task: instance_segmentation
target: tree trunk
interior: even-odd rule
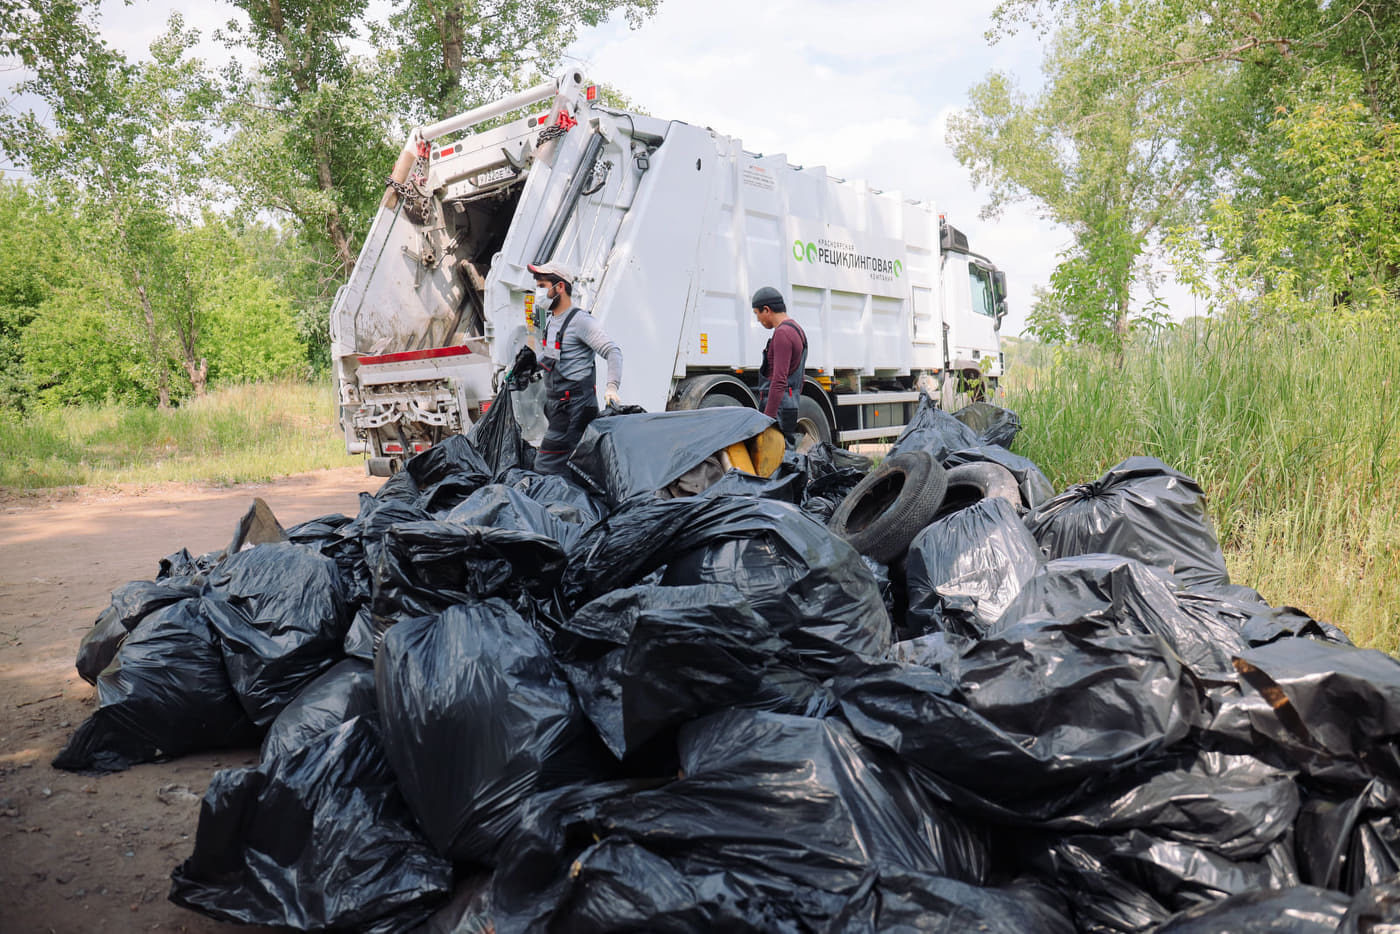
[[[326,230],[332,241],[341,267],[341,277],[347,280],[354,267],[356,258],[351,248],[349,236],[341,219],[338,208],[333,205],[327,214],[325,220]],[[328,146],[323,135],[318,133],[313,138],[316,160],[316,168],[318,187],[324,192],[332,195],[333,199],[336,191],[330,167]]]
[[[184,366],[193,386],[193,392],[196,397],[203,397],[207,392],[207,379],[208,367],[206,358],[200,358],[196,366],[192,359],[187,356],[184,362]]]

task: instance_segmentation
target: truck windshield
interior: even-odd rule
[[[990,317],[995,317],[996,311],[991,281],[990,272],[975,264],[969,263],[972,309],[975,313]]]

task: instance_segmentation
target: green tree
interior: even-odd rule
[[[1132,290],[1143,278],[1150,252],[1168,228],[1181,223],[1190,192],[1209,184],[1204,163],[1180,145],[1181,128],[1192,126],[1208,88],[1198,76],[1185,75],[1168,84],[1143,79],[1142,68],[1151,57],[1163,5],[1130,0],[1101,3],[1084,0],[1054,8],[1058,18],[1043,62],[1043,88],[1034,96],[1018,90],[1006,74],[993,73],[970,91],[970,106],[949,120],[948,139],[956,157],[970,169],[975,183],[990,192],[983,216],[996,216],[1008,202],[1030,201],[1042,217],[1068,227],[1073,239],[1029,319],[1032,331],[1048,339],[1084,341],[1120,351],[1133,323]],[[1003,10],[1003,24],[1012,14]]]
[[[584,0],[568,4],[553,0],[397,0],[386,30],[378,36],[380,46],[391,49],[395,83],[407,115],[419,122],[430,122],[470,108],[514,89],[526,76],[549,73],[558,67],[560,53],[574,41],[580,28],[595,25],[620,12],[634,28],[655,11],[659,0]]]
[[[21,341],[24,331],[33,321],[43,303],[57,291],[72,283],[74,277],[71,255],[75,223],[59,205],[45,201],[28,186],[20,182],[0,181],[0,408],[11,411],[25,409],[29,399],[31,383],[25,367]]]
[[[198,36],[173,14],[168,31],[151,46],[152,60],[134,66],[100,40],[87,7],[64,1],[27,11],[18,29],[4,34],[5,52],[19,59],[32,74],[15,89],[43,101],[47,112],[0,113],[0,149],[30,169],[38,180],[74,203],[83,220],[89,258],[98,257],[90,282],[108,294],[107,308],[128,310],[138,321],[146,367],[152,373],[159,405],[168,407],[172,398],[170,343],[177,343],[180,359],[192,384],[202,385],[193,342],[177,337],[188,296],[165,289],[176,233],[211,195],[204,162],[209,143],[209,117],[217,102],[217,89],[198,61],[185,57]]]
[[[348,43],[360,34],[366,0],[233,0],[250,18],[247,27],[233,21],[219,34],[230,47],[252,50],[260,66],[250,73],[235,65],[226,71],[232,98],[223,118],[234,134],[220,160],[222,172],[251,211],[271,210],[292,218],[309,241],[326,245],[331,255],[326,257],[328,280],[344,281],[354,264],[360,243],[378,205],[397,148],[390,140],[392,129],[389,82],[373,62],[347,52]]]

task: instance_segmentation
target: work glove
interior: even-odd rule
[[[618,392],[613,389],[606,389],[604,396],[605,407],[621,407],[621,401]]]
[[[515,390],[519,391],[525,389],[539,369],[535,352],[528,344],[520,348],[511,369],[506,378]]]

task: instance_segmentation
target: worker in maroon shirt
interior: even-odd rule
[[[754,292],[751,303],[759,324],[773,332],[763,353],[763,361],[760,371],[759,404],[765,414],[776,419],[790,446],[796,445],[798,438],[798,413],[808,349],[808,342],[803,329],[787,315],[783,297],[777,289],[765,286]]]

